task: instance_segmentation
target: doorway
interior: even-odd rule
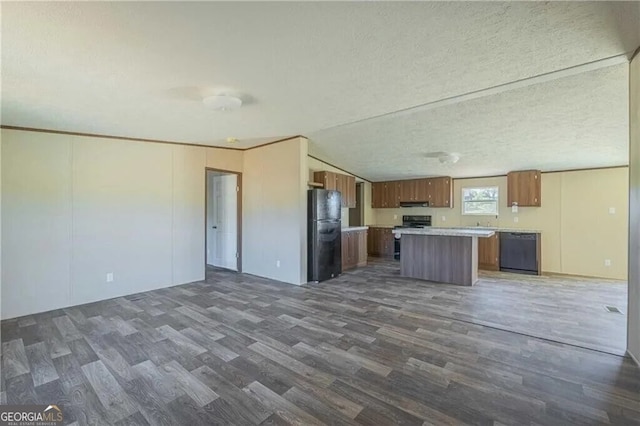
[[[363,205],[364,195],[364,186],[363,182],[357,182],[356,185],[356,208],[349,208],[349,226],[364,226],[364,209]]]
[[[227,171],[206,169],[206,210],[205,257],[206,265],[241,272],[241,174]]]

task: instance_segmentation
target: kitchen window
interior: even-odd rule
[[[497,186],[490,187],[462,188],[462,215],[487,215],[498,216],[498,201],[499,191]]]

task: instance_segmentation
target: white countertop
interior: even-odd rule
[[[468,226],[470,227],[464,227],[442,228],[437,229],[453,229],[476,230],[491,230],[497,232],[505,232],[526,233],[541,233],[541,231],[539,230],[526,229],[512,228],[488,227],[484,227],[480,226],[481,227]]]
[[[352,226],[348,227],[342,227],[341,230],[343,232],[355,231],[366,230],[370,227],[367,226]]]
[[[462,229],[458,228],[439,228],[428,227],[424,228],[399,228],[392,231],[395,234],[427,235],[444,236],[473,237],[480,237],[484,238],[493,236],[496,232],[494,230],[486,229],[470,229],[466,228]]]

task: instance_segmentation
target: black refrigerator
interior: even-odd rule
[[[341,255],[341,195],[338,191],[319,189],[308,190],[308,281],[320,282],[337,276],[342,272]]]

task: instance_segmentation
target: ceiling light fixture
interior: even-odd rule
[[[444,155],[438,157],[439,162],[443,164],[454,164],[458,162],[460,158],[459,154],[453,153]]]
[[[242,101],[239,97],[223,94],[218,95],[208,96],[203,99],[203,104],[208,108],[218,111],[231,111],[239,109],[242,105]]]
[[[233,144],[238,142],[238,139],[234,137],[228,137],[226,140],[227,143]]]
[[[460,154],[456,153],[451,153],[440,151],[436,152],[430,152],[424,155],[428,158],[437,158],[441,164],[454,164],[458,162],[460,158]]]

